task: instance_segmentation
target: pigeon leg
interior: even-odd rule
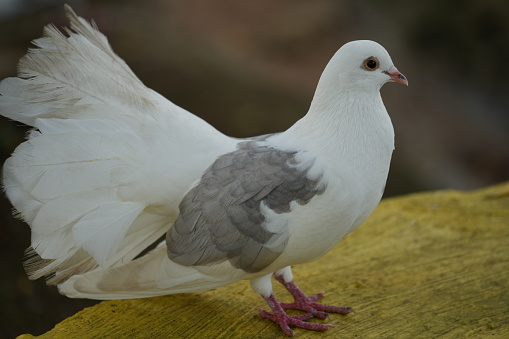
[[[292,326],[312,330],[320,331],[324,331],[328,329],[328,328],[335,327],[331,324],[319,324],[307,322],[305,321],[313,317],[313,315],[309,313],[304,315],[294,316],[287,315],[280,302],[278,302],[274,295],[270,294],[268,297],[264,297],[265,301],[271,309],[273,313],[268,312],[262,309],[258,309],[260,312],[260,316],[264,318],[269,319],[278,324],[285,334],[289,336],[294,336],[294,331],[289,327]]]
[[[354,311],[352,307],[342,307],[322,304],[315,302],[323,297],[323,292],[309,297],[305,295],[299,287],[295,284],[293,280],[285,281],[284,276],[275,274],[275,279],[279,282],[284,285],[287,290],[291,293],[294,298],[294,303],[279,303],[283,309],[292,309],[301,310],[310,313],[314,317],[324,319],[329,318],[328,312],[343,314],[345,315]]]

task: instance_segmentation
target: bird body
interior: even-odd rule
[[[359,226],[375,208],[382,196],[394,145],[393,127],[378,91],[386,81],[408,82],[397,70],[383,47],[371,41],[356,41],[344,45],[330,61],[321,77],[308,113],[285,132],[244,139],[225,136],[207,123],[145,87],[122,60],[114,54],[103,35],[66,6],[72,30],[67,38],[51,26],[46,28],[44,37],[33,42],[40,48],[31,50],[20,62],[19,78],[9,78],[0,83],[0,114],[34,127],[27,141],[20,145],[4,165],[4,187],[7,195],[23,219],[32,227],[32,240],[25,269],[32,280],[46,275],[49,284],[57,284],[60,292],[71,297],[102,299],[134,298],[207,290],[245,279],[250,280],[254,290],[264,298],[274,313],[261,312],[261,316],[276,321],[289,336],[293,334],[288,325],[324,330],[329,327],[305,322],[307,318],[287,316],[282,309],[288,306],[278,302],[272,294],[271,276],[275,276],[296,298],[297,307],[310,312],[311,316],[325,317],[325,311],[347,313],[352,309],[316,304],[317,297],[306,297],[293,282],[290,266],[313,261],[325,255],[344,236]],[[158,244],[150,252],[144,253],[151,244]],[[157,242],[166,232],[166,241]]]

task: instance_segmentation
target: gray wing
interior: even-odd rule
[[[258,272],[271,264],[285,249],[289,235],[286,223],[270,223],[262,208],[262,203],[277,214],[290,212],[290,204],[293,200],[303,205],[311,200],[314,196],[323,192],[324,188],[318,189],[318,179],[312,180],[307,177],[307,169],[297,169],[295,157],[295,153],[286,152],[261,145],[256,141],[241,142],[237,150],[219,157],[205,172],[198,185],[189,191],[180,204],[180,213],[173,227],[168,231],[166,239],[168,250],[168,255],[171,260],[184,266],[207,265],[229,260],[233,266],[250,273]]]

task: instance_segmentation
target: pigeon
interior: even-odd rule
[[[313,317],[324,319],[331,313],[349,314],[353,308],[321,304],[322,292],[308,297],[294,282],[291,266],[315,261],[332,249],[342,237],[356,229],[373,211],[382,197],[394,147],[394,129],[380,95],[382,84],[393,82],[408,85],[407,79],[395,67],[387,51],[376,42],[366,40],[347,42],[333,56],[321,76],[307,114],[284,132],[242,139],[226,136],[204,121],[145,86],[122,59],[113,52],[106,38],[95,25],[76,15],[70,7],[65,6],[71,27],[63,32],[50,25],[20,61],[18,77],[4,79],[0,84],[0,115],[33,127],[26,140],[18,146],[3,166],[3,187],[18,216],[31,227],[31,245],[26,251],[25,269],[30,280],[45,277],[49,285],[57,285],[60,293],[73,298],[110,299],[138,298],[209,290],[243,280],[249,280],[253,290],[265,300],[270,310],[259,310],[260,316],[275,322],[289,337],[294,334],[293,327],[323,331],[333,325],[308,322]],[[272,278],[283,285],[294,298],[292,304],[278,301],[272,291]],[[303,315],[287,315],[286,309],[303,310]]]

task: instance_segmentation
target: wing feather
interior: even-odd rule
[[[180,214],[173,227],[169,230],[166,239],[169,257],[177,263],[187,266],[201,266],[217,264],[228,260],[235,267],[249,273],[256,273],[266,268],[275,261],[284,250],[289,239],[288,220],[284,213],[291,211],[290,202],[306,203],[316,195],[322,193],[319,183],[320,178],[311,179],[307,177],[307,168],[297,168],[294,153],[274,149],[256,141],[250,141],[239,144],[239,149],[222,156],[207,169],[200,181],[184,198],[180,206]]]

